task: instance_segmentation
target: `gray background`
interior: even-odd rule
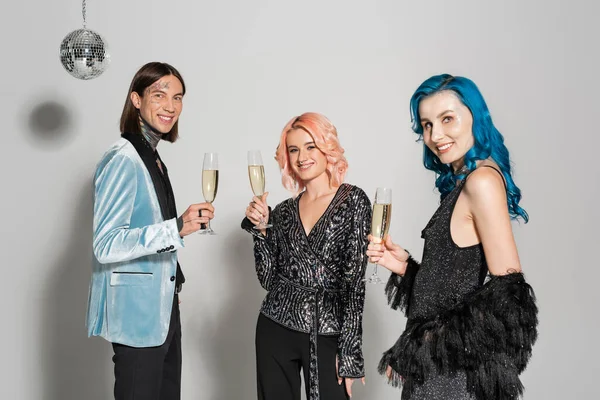
[[[272,158],[280,131],[288,119],[305,111],[321,111],[336,124],[351,167],[346,180],[363,188],[372,197],[377,186],[391,186],[394,191],[394,212],[391,232],[395,240],[418,255],[423,247],[420,232],[438,204],[433,175],[421,166],[421,149],[409,127],[408,99],[417,86],[430,75],[446,72],[469,77],[479,85],[511,152],[517,183],[523,191],[522,204],[531,215],[530,224],[515,223],[514,229],[524,269],[538,295],[540,310],[540,336],[530,365],[523,375],[527,399],[598,399],[596,333],[598,328],[597,241],[599,184],[596,176],[599,103],[597,3],[590,1],[309,1],[297,2],[277,1],[103,0],[88,3],[88,27],[105,35],[113,59],[109,71],[94,81],[79,81],[67,75],[58,61],[58,47],[65,34],[82,26],[79,0],[4,3],[0,37],[2,53],[0,95],[2,117],[2,228],[3,270],[1,342],[3,346],[0,392],[1,399],[110,399],[113,381],[110,345],[100,339],[87,339],[84,322],[91,262],[92,176],[97,161],[108,146],[118,138],[118,120],[130,80],[142,63],[155,60],[171,62],[182,72],[188,87],[181,123],[181,140],[174,145],[162,144],[159,150],[169,166],[180,212],[190,203],[202,201],[200,185],[202,154],[207,151],[220,152],[221,182],[216,204],[215,237],[190,236],[179,256],[188,280],[182,296],[184,356],[183,399],[255,399],[254,332],[257,310],[264,294],[254,275],[250,238],[238,226],[251,195],[246,169],[246,150],[262,149],[272,205],[289,197],[279,182],[279,170]],[[375,372],[380,354],[394,342],[404,325],[404,317],[386,307],[382,286],[368,286],[364,324],[367,386],[355,385],[355,399],[389,399],[401,396]]]

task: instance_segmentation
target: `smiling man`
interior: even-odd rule
[[[167,169],[156,149],[161,140],[175,142],[178,137],[178,120],[182,110],[185,85],[180,73],[169,64],[154,62],[145,65],[136,73],[129,88],[120,123],[121,137],[103,156],[97,167],[94,179],[94,202],[93,241],[94,261],[88,303],[87,324],[89,336],[100,336],[112,343],[114,352],[115,400],[180,400],[182,353],[178,295],[185,280],[177,259],[177,250],[183,246],[183,238],[196,231],[214,217],[212,204],[206,203],[192,204],[178,219],[174,196]]]

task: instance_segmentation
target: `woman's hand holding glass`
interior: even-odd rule
[[[370,235],[368,237],[370,243],[369,244],[366,253],[371,263],[382,266],[394,273],[401,276],[404,275],[409,257],[409,253],[403,248],[393,242],[390,235],[386,235],[384,240]]]
[[[252,201],[246,209],[245,215],[255,226],[259,226],[262,221],[269,221],[269,209],[267,203],[268,191],[259,197],[254,195]],[[266,227],[258,231],[264,236],[266,236]]]

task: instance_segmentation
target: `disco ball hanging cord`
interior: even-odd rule
[[[82,0],[82,8],[83,24],[83,28],[86,29],[86,11],[87,13],[86,4],[86,0]]]
[[[107,45],[102,36],[91,30],[87,29],[87,11],[86,0],[82,0],[83,29],[79,29],[68,34],[62,41],[59,54],[62,65],[69,74],[78,79],[87,80],[95,78],[101,75],[107,68],[110,63],[110,55],[108,54]]]

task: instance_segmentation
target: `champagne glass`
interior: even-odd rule
[[[216,196],[218,187],[218,177],[219,173],[218,168],[218,153],[205,153],[203,162],[202,181],[202,191],[205,201],[212,204]],[[205,228],[198,231],[199,234],[217,235],[212,229],[209,220]]]
[[[260,151],[256,150],[252,150],[248,152],[248,170],[249,178],[252,190],[255,196],[260,197],[265,193],[265,178],[264,167]],[[261,215],[260,223],[253,229],[259,230],[271,228],[273,226],[267,222],[269,221],[265,221]]]
[[[380,187],[376,189],[375,201],[373,207],[372,221],[371,226],[371,234],[373,237],[377,237],[383,240],[388,233],[391,218],[392,204],[392,192],[391,188]],[[366,281],[373,284],[380,284],[384,283],[379,277],[377,273],[377,264],[375,264],[373,273]]]

